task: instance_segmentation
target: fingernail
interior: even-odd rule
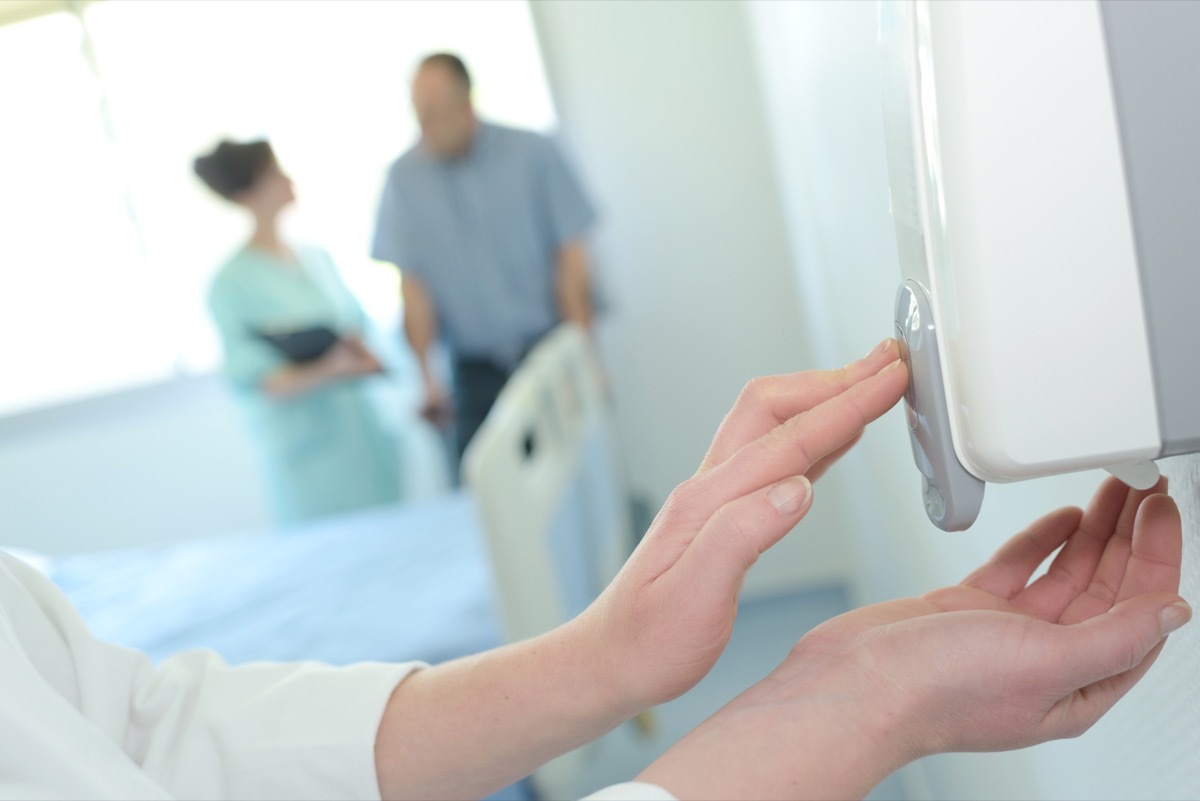
[[[794,515],[800,511],[808,501],[811,493],[811,485],[806,477],[801,476],[787,479],[777,484],[768,491],[767,498],[772,505],[781,515],[788,516]]]
[[[1162,633],[1164,637],[1186,624],[1192,618],[1192,609],[1188,603],[1180,601],[1163,608],[1160,612],[1160,624]]]
[[[887,338],[875,346],[863,359],[867,359],[880,354],[889,348],[893,346],[893,339]]]

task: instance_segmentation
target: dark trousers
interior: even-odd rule
[[[455,408],[454,443],[455,457],[451,472],[456,485],[461,482],[460,470],[462,457],[468,444],[487,416],[500,392],[520,362],[549,331],[529,339],[521,349],[517,365],[506,367],[486,358],[455,355],[451,357],[451,366]]]
[[[460,462],[467,445],[483,422],[509,377],[511,372],[488,360],[467,358],[453,358],[452,363],[452,378],[454,385],[454,400],[456,413],[455,428],[455,443],[457,459]]]

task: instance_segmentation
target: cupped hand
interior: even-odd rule
[[[1150,668],[1169,633],[1189,620],[1190,609],[1177,594],[1181,559],[1181,521],[1164,483],[1139,493],[1110,478],[1099,488],[1086,512],[1069,507],[1047,515],[1009,541],[982,567],[959,584],[920,596],[873,605],[835,617],[807,634],[774,672],[713,715],[638,777],[661,785],[680,798],[860,798],[891,772],[916,758],[937,752],[1010,749],[1083,733],[1114,705]],[[1030,583],[1036,569],[1058,549],[1046,573]]]
[[[904,393],[908,376],[894,341],[886,340],[866,357],[842,369],[759,378],[749,382],[721,426],[697,473],[675,489],[619,575],[577,622],[588,628],[587,641],[602,644],[608,671],[631,712],[665,701],[687,690],[706,674],[729,640],[744,575],[761,554],[791,530],[812,505],[812,482],[859,438],[865,426],[891,408]]]
[[[1166,493],[1166,479],[1149,491],[1132,490],[1113,477],[1101,484],[1086,511],[1066,507],[1042,518],[1006,543],[989,561],[959,584],[913,598],[875,605],[837,617],[805,636],[781,669],[809,671],[839,660],[855,666],[866,686],[886,688],[908,711],[913,739],[907,746],[922,754],[953,750],[1003,750],[1080,734],[1094,724],[1147,672],[1161,650],[1165,636],[1190,618],[1190,609],[1178,595],[1182,550],[1182,527],[1177,507]],[[1057,550],[1046,573],[1030,583],[1031,575]]]

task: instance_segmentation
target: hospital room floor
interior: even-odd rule
[[[583,791],[591,792],[611,784],[629,780],[693,727],[773,669],[803,634],[820,623],[849,609],[848,596],[840,586],[746,601],[741,604],[730,643],[711,672],[689,693],[654,710],[655,730],[651,738],[643,738],[632,724],[626,724],[603,739],[587,771]],[[867,796],[878,801],[905,798],[898,780],[892,776]]]

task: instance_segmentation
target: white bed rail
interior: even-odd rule
[[[536,346],[509,380],[463,456],[464,482],[475,498],[491,561],[502,630],[510,642],[542,634],[581,612],[610,581],[633,549],[633,537],[629,500],[604,376],[590,336],[578,326],[564,323]],[[552,799],[578,797],[582,769],[594,752],[594,744],[564,755],[543,767],[533,777],[540,796]]]
[[[564,323],[537,345],[510,379],[463,456],[464,481],[476,499],[493,564],[503,628],[510,642],[545,632],[581,611],[618,571],[633,546],[629,503],[611,410],[601,367],[588,333],[577,326]]]

